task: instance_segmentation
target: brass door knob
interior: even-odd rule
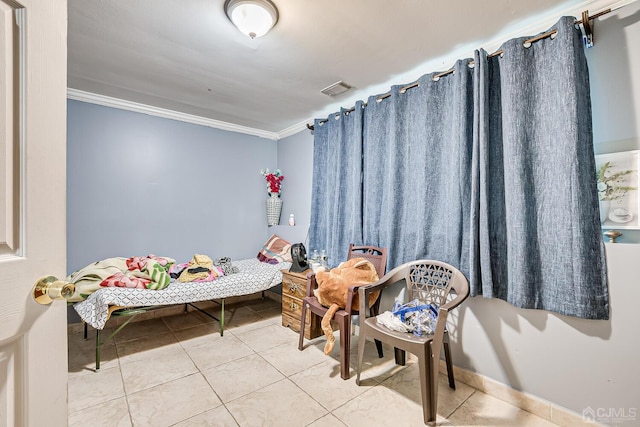
[[[71,283],[59,280],[54,276],[46,276],[39,279],[34,286],[32,293],[32,295],[35,301],[40,304],[45,305],[51,304],[52,301],[56,299],[69,299],[75,294],[75,285]]]

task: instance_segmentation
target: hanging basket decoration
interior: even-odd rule
[[[267,220],[268,227],[269,226],[279,225],[282,208],[283,201],[279,198],[279,193],[272,193],[266,202]]]

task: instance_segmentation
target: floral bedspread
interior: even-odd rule
[[[282,282],[282,269],[287,269],[292,265],[289,263],[269,264],[261,262],[255,258],[232,262],[233,266],[237,267],[240,272],[220,277],[210,282],[190,282],[182,283],[172,279],[171,283],[164,289],[156,290],[132,288],[106,287],[99,289],[88,296],[84,301],[74,304],[74,308],[83,321],[97,329],[103,329],[109,317],[108,310],[110,306],[134,307],[147,306],[168,305],[217,299],[250,294],[266,290]]]

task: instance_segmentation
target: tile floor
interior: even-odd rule
[[[368,342],[363,386],[355,385],[355,373],[347,382],[340,378],[338,341],[331,357],[323,355],[324,337],[305,342],[306,348],[301,353],[297,348],[298,334],[281,326],[281,304],[267,297],[226,306],[226,331],[221,338],[218,323],[196,311],[131,323],[103,347],[101,371],[94,372],[95,334],[89,334],[89,341],[84,341],[81,333],[69,333],[69,426],[313,426],[423,426],[417,365],[410,358],[405,368],[394,365],[392,349],[385,348],[385,358],[378,359],[374,344]],[[445,375],[440,375],[438,425],[529,426],[553,426],[550,422],[481,392],[457,380],[456,391],[449,389]],[[352,373],[356,363],[357,336],[353,336]]]

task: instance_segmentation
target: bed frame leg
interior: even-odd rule
[[[96,328],[96,373],[100,369],[101,353],[101,349],[102,345],[106,343],[113,338],[125,327],[139,314],[142,312],[138,312],[133,314],[123,323],[119,326],[102,342],[100,338],[100,330]]]
[[[224,309],[225,311],[224,303],[224,299],[222,299],[221,302],[221,312],[220,321],[221,333],[221,337],[223,336],[224,330]]]
[[[83,321],[83,338],[85,341],[88,340],[88,327],[87,323]]]
[[[95,352],[96,358],[96,372],[100,370],[100,363],[101,351],[100,334],[100,330],[96,328],[96,354]]]
[[[184,312],[185,314],[188,313],[188,305],[186,302],[184,305]]]

